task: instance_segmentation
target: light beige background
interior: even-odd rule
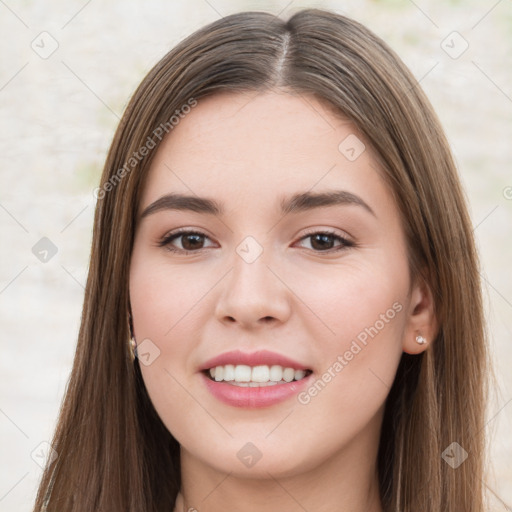
[[[151,67],[178,41],[206,23],[240,10],[266,10],[287,18],[302,7],[315,6],[329,8],[363,22],[389,43],[409,66],[429,96],[444,125],[458,163],[468,199],[482,263],[482,274],[492,351],[498,384],[488,408],[489,457],[493,469],[489,474],[488,484],[495,494],[492,510],[512,510],[512,499],[512,342],[512,277],[509,266],[512,259],[512,3],[508,0],[433,1],[429,0],[283,2],[210,0],[132,2],[88,0],[42,2],[0,0],[0,108],[1,116],[0,163],[0,324],[0,445],[0,511],[30,511],[41,471],[37,463],[40,445],[51,438],[70,370],[78,331],[89,257],[95,201],[92,191],[98,184],[102,165],[115,128],[131,93]],[[44,236],[56,245],[58,252],[45,263],[36,258],[31,248]],[[470,45],[459,58],[452,58],[466,43]],[[452,57],[445,51],[451,46]],[[58,44],[53,54],[46,54]]]

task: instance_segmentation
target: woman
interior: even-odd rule
[[[389,47],[359,23],[325,10],[306,9],[284,21],[268,13],[247,12],[225,17],[192,34],[164,57],[144,79],[128,105],[109,152],[97,196],[92,253],[76,357],[52,446],[58,455],[43,474],[35,509],[78,511],[246,510],[483,511],[485,377],[487,362],[477,258],[468,213],[454,163],[439,121],[415,79]]]

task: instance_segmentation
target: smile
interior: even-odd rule
[[[259,366],[243,368],[245,365],[234,365],[233,369],[227,368],[228,378],[232,377],[237,366],[243,367],[240,371],[244,377],[244,381],[230,380],[224,380],[225,374],[222,375],[222,380],[215,380],[221,377],[217,373],[217,368],[222,368],[221,372],[224,372],[224,367],[216,367],[199,373],[207,389],[214,398],[227,405],[239,408],[253,409],[272,406],[293,398],[311,384],[314,373],[310,370],[295,370],[291,368],[279,368],[285,378],[289,379],[293,376],[292,380],[286,381],[283,377],[279,381],[270,379],[270,371],[276,380],[278,376],[278,369],[274,367],[263,367]],[[265,379],[268,372],[269,378],[263,382],[257,382],[251,379]],[[250,370],[250,381],[247,377]],[[257,371],[254,378],[253,371]],[[295,380],[296,373],[299,379]],[[211,373],[215,374],[213,378]]]
[[[311,370],[297,369],[290,367],[284,367],[280,365],[258,365],[256,366],[227,364],[218,366],[205,370],[207,376],[212,380],[219,382],[226,382],[232,385],[242,387],[263,387],[276,385],[280,385],[294,381],[299,381],[311,373]]]

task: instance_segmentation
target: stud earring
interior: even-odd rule
[[[416,335],[416,342],[421,345],[422,345],[428,342],[427,341],[422,335],[418,335],[417,337]]]
[[[132,337],[131,337],[129,342],[129,346],[130,354],[132,361],[134,361],[136,357],[136,349],[137,347],[135,339]]]

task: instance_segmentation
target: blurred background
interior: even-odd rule
[[[0,346],[0,511],[30,512],[71,367],[79,326],[90,252],[96,187],[115,128],[132,92],[150,69],[177,42],[206,23],[241,10],[264,10],[286,19],[304,7],[327,8],[360,21],[384,39],[403,59],[428,95],[443,124],[456,158],[468,200],[481,260],[481,274],[497,385],[493,387],[486,428],[489,438],[489,472],[487,482],[493,510],[512,510],[512,274],[509,267],[512,260],[512,6],[511,0],[434,1],[430,0],[289,1],[195,0],[177,2],[147,1],[54,0],[50,2],[0,0],[0,181]]]

